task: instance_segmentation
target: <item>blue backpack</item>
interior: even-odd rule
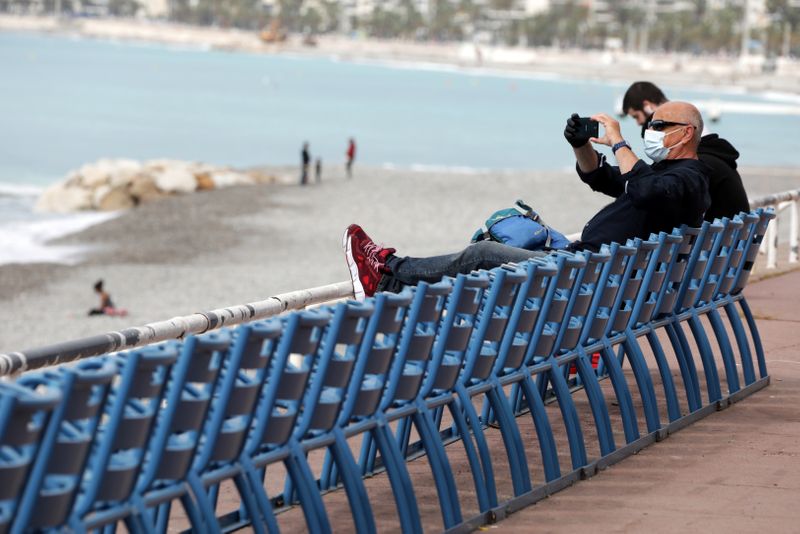
[[[492,240],[512,246],[529,250],[556,249],[566,248],[570,242],[564,235],[546,225],[535,211],[521,200],[517,200],[514,207],[496,211],[487,219],[485,225],[476,231],[471,240],[472,243],[484,240]]]

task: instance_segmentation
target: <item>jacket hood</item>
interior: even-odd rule
[[[714,156],[721,159],[734,169],[738,168],[736,160],[739,156],[739,152],[726,140],[721,138],[716,134],[711,134],[702,137],[698,149],[698,154],[704,154]]]

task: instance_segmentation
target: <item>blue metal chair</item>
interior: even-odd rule
[[[37,457],[38,450],[52,412],[61,401],[62,395],[58,386],[51,383],[32,389],[23,384],[12,382],[0,382],[0,533],[8,532],[17,511],[27,479]]]
[[[461,521],[461,510],[455,491],[455,482],[443,446],[430,417],[423,416],[419,410],[428,411],[419,395],[425,376],[437,372],[430,361],[438,328],[452,289],[452,279],[448,278],[434,284],[421,283],[415,287],[392,366],[376,411],[371,417],[355,417],[343,431],[348,436],[368,430],[363,440],[359,463],[363,475],[376,472],[378,452],[390,478],[397,480],[392,484],[405,499],[403,509],[413,510],[416,505],[411,484],[403,461],[423,449],[427,454],[438,494],[445,529]],[[416,427],[421,439],[417,446],[408,447],[408,442],[412,424]],[[393,436],[389,424],[399,419],[397,438]],[[416,523],[409,527],[417,530],[421,527]]]
[[[115,362],[109,358],[96,358],[52,370],[24,375],[17,380],[18,384],[34,390],[40,387],[60,388],[63,394],[62,400],[53,412],[42,440],[12,528],[13,533],[56,528],[66,523],[79,490],[87,459],[91,449],[110,386],[118,370]]]
[[[531,491],[531,482],[523,442],[506,397],[494,374],[496,366],[510,363],[500,351],[508,326],[512,329],[508,335],[513,337],[518,324],[509,325],[517,300],[527,300],[527,291],[518,296],[520,289],[528,279],[528,271],[521,266],[507,265],[488,272],[491,283],[483,298],[477,320],[464,361],[464,366],[455,388],[456,398],[469,422],[477,446],[485,477],[494,477],[489,448],[483,431],[484,423],[474,408],[472,397],[485,394],[485,399],[497,418],[507,455],[515,496]],[[463,434],[455,424],[453,430],[464,440],[472,439],[469,434]],[[517,366],[522,365],[519,356]]]
[[[552,358],[558,348],[556,343],[564,326],[564,320],[575,288],[579,288],[583,272],[587,265],[587,257],[582,253],[576,254],[558,251],[551,256],[557,267],[558,271],[550,283],[544,298],[541,312],[543,319],[537,324],[524,359],[542,399],[553,395],[557,400],[567,432],[573,468],[577,469],[586,464],[586,452],[577,412],[564,376]],[[515,384],[512,388],[511,398],[515,413],[522,412],[523,390],[519,384]],[[553,390],[548,390],[548,384],[552,384]]]
[[[147,530],[166,532],[173,500],[180,499],[193,524],[202,524],[203,518],[188,490],[186,480],[202,436],[202,431],[231,342],[231,335],[226,329],[201,335],[187,337],[184,341],[180,356],[167,385],[166,401],[156,421],[153,436],[148,448],[148,454],[133,496],[133,502],[137,509],[137,513],[146,524]]]
[[[442,410],[445,406],[450,412],[459,436],[469,436],[471,426],[473,434],[479,432],[481,421],[476,417],[467,417],[461,404],[453,395],[464,364],[473,330],[476,324],[484,293],[491,282],[486,272],[474,272],[467,275],[458,275],[452,282],[453,288],[447,300],[446,307],[441,319],[432,351],[429,367],[417,397],[415,415],[399,420],[397,438],[404,456],[409,457],[409,450],[415,450],[409,443],[412,422],[419,429],[422,445],[429,451],[435,451],[442,446],[439,431]],[[494,478],[485,476],[491,472],[491,465],[481,461],[472,439],[462,439],[461,443],[465,448],[474,482],[479,506],[482,512],[496,506],[497,498]],[[436,483],[445,486],[450,483],[446,474],[451,472],[445,456],[433,454],[428,456],[435,476],[444,477]],[[453,502],[450,509],[456,509]]]
[[[559,272],[559,266],[549,258],[540,258],[518,265],[526,271],[527,279],[520,288],[499,351],[499,355],[492,374],[489,379],[498,396],[511,408],[511,401],[506,398],[502,388],[507,384],[513,384],[512,391],[518,391],[519,398],[526,402],[527,410],[531,414],[538,439],[545,478],[547,482],[560,478],[561,474],[552,428],[541,396],[537,389],[529,368],[525,364],[525,357],[530,347],[537,342],[536,333],[542,330],[546,315],[541,313],[545,305],[545,297],[552,282]],[[483,418],[485,422],[492,421],[501,426],[505,423],[496,420],[494,408],[487,402],[484,403]],[[522,415],[521,410],[514,415]]]
[[[381,293],[373,299],[374,311],[367,324],[356,358],[355,368],[337,422],[330,428],[315,431],[301,444],[306,451],[322,446],[328,447],[319,486],[324,490],[333,487],[341,480],[347,493],[356,527],[359,532],[375,532],[375,525],[366,491],[361,480],[361,470],[352,455],[346,438],[365,432],[374,440],[383,458],[396,500],[401,522],[408,525],[407,515],[414,509],[408,498],[413,498],[410,478],[405,469],[405,463],[388,427],[379,424],[375,417],[385,391],[389,384],[389,375],[397,357],[400,337],[415,290],[407,287],[401,294]]]
[[[770,220],[774,219],[776,215],[772,209],[759,209],[755,211],[760,217],[753,229],[744,254],[744,260],[739,266],[730,294],[738,303],[746,320],[756,354],[760,376],[763,380],[768,376],[763,349],[756,323],[748,304],[740,294],[749,279],[754,263],[768,226]],[[744,332],[733,304],[729,303],[726,307],[727,313],[735,332]],[[740,349],[744,346],[740,343]]]
[[[293,489],[298,495],[309,530],[313,532],[329,532],[330,526],[325,515],[316,481],[304,458],[298,458],[297,449],[292,442],[295,431],[309,424],[322,394],[326,373],[319,371],[327,366],[336,348],[335,337],[349,307],[356,316],[348,315],[347,319],[350,342],[345,344],[345,354],[339,354],[341,362],[333,366],[349,373],[347,367],[352,368],[353,350],[348,347],[362,335],[352,327],[361,325],[364,316],[371,312],[371,306],[348,303],[337,306],[338,316],[335,327],[330,312],[325,309],[309,310],[291,314],[283,319],[283,331],[272,359],[272,369],[256,408],[252,431],[239,458],[242,470],[234,476],[237,485],[245,486],[255,498],[255,506],[246,500],[243,504],[256,532],[264,532],[264,525],[269,532],[278,532],[279,528],[272,503],[264,487],[264,479],[268,466],[276,462],[283,462],[293,482]],[[334,390],[323,401],[320,414],[337,411],[340,399]],[[277,500],[279,507],[292,500],[291,491]],[[326,337],[325,356],[320,345]],[[309,381],[313,370],[316,382]]]
[[[118,379],[111,391],[103,413],[104,424],[100,425],[95,445],[89,457],[81,491],[70,516],[69,527],[76,532],[86,532],[124,520],[129,531],[142,532],[146,530],[131,501],[151,436],[155,420],[161,408],[167,381],[179,354],[180,344],[169,342],[111,356],[120,370]]]
[[[250,502],[249,509],[258,508],[248,487],[237,474],[241,474],[241,464],[237,461],[243,450],[255,416],[255,409],[271,373],[274,356],[282,330],[282,322],[277,319],[258,321],[240,326],[233,332],[233,343],[223,369],[223,374],[206,425],[203,430],[203,441],[201,453],[195,458],[187,478],[194,498],[204,519],[204,524],[192,526],[196,531],[217,532],[221,530],[215,513],[220,481],[235,480],[241,498]],[[249,523],[244,507],[237,520],[242,524]]]

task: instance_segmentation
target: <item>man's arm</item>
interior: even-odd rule
[[[591,117],[594,120],[596,120],[602,124],[604,129],[604,133],[603,137],[590,139],[592,143],[603,144],[612,147],[617,144],[623,142],[624,140],[620,132],[619,122],[605,114],[599,114]],[[635,153],[628,147],[621,147],[614,153],[617,160],[621,174],[625,174],[632,170],[634,166],[639,160]]]
[[[593,148],[590,143],[587,143],[580,147],[573,147],[579,169],[584,173],[589,173],[597,169],[600,164],[600,159],[597,153]]]

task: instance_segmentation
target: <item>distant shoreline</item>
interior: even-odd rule
[[[685,54],[646,54],[588,50],[479,46],[468,43],[438,43],[355,38],[339,35],[322,35],[317,37],[318,45],[311,48],[302,44],[301,35],[291,35],[284,43],[268,44],[261,41],[256,32],[131,19],[61,19],[51,16],[39,17],[1,15],[0,31],[14,31],[47,33],[113,40],[156,43],[168,45],[201,47],[214,50],[266,54],[286,54],[319,57],[332,57],[349,61],[378,61],[404,63],[427,63],[464,69],[483,69],[505,73],[510,72],[627,84],[640,78],[671,86],[717,88],[729,90],[733,87],[750,92],[773,91],[800,94],[800,60],[777,59],[775,72],[763,73],[758,56],[741,62],[738,57],[696,56]]]

